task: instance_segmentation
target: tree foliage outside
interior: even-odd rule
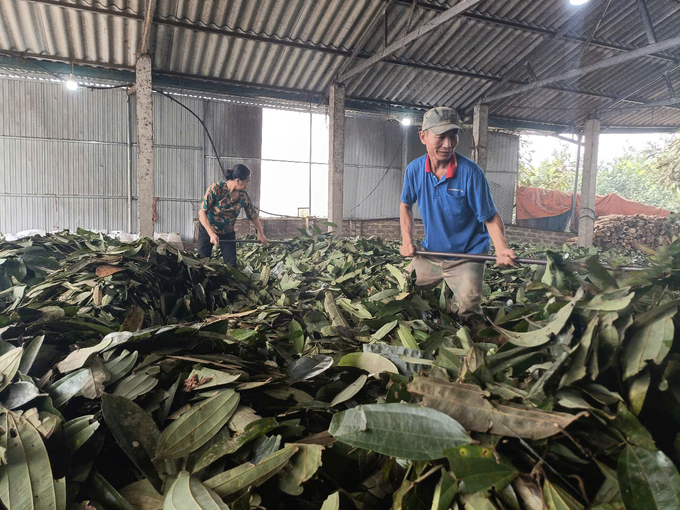
[[[627,199],[676,211],[680,210],[680,137],[670,137],[658,144],[651,144],[641,151],[631,147],[624,148],[622,155],[609,161],[600,163],[598,170],[597,185],[597,195],[615,193]],[[534,154],[527,142],[520,142],[519,185],[569,192],[573,192],[576,166],[576,151],[566,143],[561,143],[559,149],[554,151],[549,159],[533,164]],[[581,187],[581,175],[579,175],[579,192]]]
[[[554,151],[549,159],[534,163],[535,154],[527,141],[521,139],[520,144],[519,184],[523,186],[534,187],[567,192],[573,192],[576,164],[576,153],[564,142],[560,143],[560,148]]]

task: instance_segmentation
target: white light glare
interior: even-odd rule
[[[77,90],[78,86],[77,81],[72,77],[68,77],[70,78],[66,80],[65,84],[67,89],[72,91]]]
[[[577,6],[585,4],[590,0],[569,0],[571,5]]]
[[[412,123],[411,119],[407,117],[405,117],[400,120],[402,121],[400,121],[403,126],[410,126]]]

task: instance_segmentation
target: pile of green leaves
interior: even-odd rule
[[[491,325],[474,338],[452,312],[452,296],[443,284],[428,290],[415,288],[395,243],[376,240],[336,239],[312,230],[287,245],[241,248],[239,272],[147,239],[125,246],[103,238],[70,236],[74,248],[55,257],[60,269],[47,271],[39,283],[16,278],[0,318],[0,500],[8,508],[129,508],[147,509],[224,508],[533,510],[538,509],[668,509],[680,506],[680,350],[674,327],[680,300],[680,240],[648,259],[649,269],[630,276],[602,268],[595,253],[545,253],[534,247],[517,247],[522,256],[545,254],[549,267],[486,268],[484,306]],[[577,255],[579,272],[566,269]]]

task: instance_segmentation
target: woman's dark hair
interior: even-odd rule
[[[227,181],[232,180],[238,179],[243,180],[247,180],[250,176],[251,172],[248,167],[242,164],[236,164],[233,169],[229,169],[224,171],[224,176]]]

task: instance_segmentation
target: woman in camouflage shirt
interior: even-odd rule
[[[236,266],[236,244],[230,241],[235,241],[235,223],[242,209],[245,210],[247,218],[252,222],[257,231],[259,241],[263,244],[268,243],[257,213],[252,204],[246,189],[250,179],[250,171],[245,165],[239,164],[225,172],[226,180],[211,185],[206,192],[199,215],[200,220],[198,242],[198,250],[201,257],[210,257],[213,245],[220,245],[224,263]]]

